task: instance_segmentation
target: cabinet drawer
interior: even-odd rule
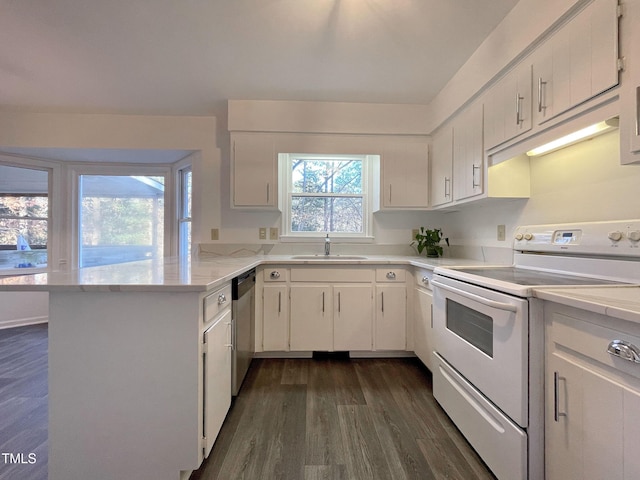
[[[625,373],[640,380],[640,364],[625,360],[619,356],[608,353],[608,346],[616,341],[623,341],[640,349],[640,337],[603,326],[584,321],[580,318],[581,314],[591,319],[591,317],[600,318],[600,316],[571,309],[567,313],[553,312],[551,324],[548,328],[549,341],[562,346],[563,350],[567,349],[577,353],[592,363],[596,362],[602,365]],[[604,322],[609,317],[602,317]],[[612,345],[612,351],[616,346]],[[622,345],[620,348],[625,349]]]
[[[263,282],[286,282],[288,278],[288,269],[280,267],[265,267],[263,271]]]
[[[406,271],[402,268],[393,267],[389,268],[380,268],[376,269],[376,282],[405,282],[406,278]]]
[[[204,298],[204,323],[207,323],[211,321],[221,312],[226,308],[231,308],[232,294],[231,284],[229,283],[210,294]]]
[[[371,282],[373,278],[373,271],[369,269],[341,268],[330,268],[318,267],[316,268],[292,268],[290,272],[291,280],[293,282]]]
[[[425,288],[431,291],[431,280],[433,276],[433,271],[428,269],[416,268],[414,271],[415,285],[418,287]]]

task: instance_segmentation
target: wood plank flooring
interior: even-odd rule
[[[30,326],[0,330],[0,480],[47,480],[47,466],[48,380],[48,332],[47,323]],[[3,454],[14,454],[13,459]],[[29,454],[36,455],[30,458]]]
[[[348,359],[326,356],[316,359],[254,359],[239,396],[236,399],[210,456],[199,471],[193,473],[191,480],[310,480],[495,479],[432,397],[430,373],[415,359]],[[47,324],[0,330],[0,453],[25,454],[36,453],[36,464],[11,463],[0,454],[0,480],[46,480],[47,473]]]
[[[198,471],[193,473],[190,480],[277,480],[364,480],[495,479],[433,398],[430,373],[415,359],[343,359],[326,356],[318,359],[254,359],[240,394],[235,401],[210,456]]]

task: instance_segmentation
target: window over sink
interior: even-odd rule
[[[345,238],[365,238],[371,236],[372,194],[373,190],[372,171],[372,162],[380,157],[369,155],[347,155],[293,154],[279,154],[280,181],[282,186],[280,198],[280,206],[283,222],[282,231],[284,237],[305,238],[317,238],[329,233],[332,237]]]

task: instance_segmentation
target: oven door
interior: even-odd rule
[[[527,300],[444,277],[436,275],[432,282],[434,288],[433,317],[435,340],[435,350],[470,383],[517,424],[526,428],[528,424],[528,305]]]

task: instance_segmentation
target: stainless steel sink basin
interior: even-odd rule
[[[363,260],[368,258],[364,256],[352,255],[329,255],[317,254],[315,255],[295,255],[291,257],[292,259],[303,260]]]

